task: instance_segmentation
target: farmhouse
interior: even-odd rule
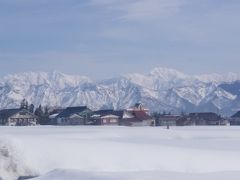
[[[183,117],[179,115],[160,115],[158,119],[158,122],[159,126],[174,126],[178,125],[178,121]]]
[[[49,119],[48,120],[50,125],[57,125],[57,116],[65,109],[61,108],[56,108],[58,109],[54,109],[49,112],[49,118],[48,116]]]
[[[91,119],[94,123],[92,124],[97,125],[119,125],[120,121],[120,119],[122,119],[124,111],[106,110],[98,110],[100,111],[95,111],[91,117]]]
[[[228,123],[228,121],[215,113],[211,112],[207,112],[205,113],[190,113],[188,119],[190,124],[187,125],[227,125]]]
[[[135,104],[132,108],[130,108],[125,111],[124,112],[123,117],[124,118],[120,119],[120,125],[131,126],[155,126],[155,119],[150,116],[148,112],[150,111],[147,108],[143,107],[143,105],[139,103]]]
[[[86,106],[79,106],[77,107],[69,107],[64,110],[59,114],[56,117],[57,120],[56,125],[87,125],[89,122],[90,117],[92,113],[92,111]]]
[[[23,109],[19,108],[21,109],[6,109],[0,110],[0,123],[1,125],[12,126],[31,126],[36,125],[37,121],[37,117],[28,110],[27,109]]]
[[[143,105],[142,103],[136,103],[135,105],[127,109],[126,111],[131,112],[137,111],[141,111],[146,113],[149,114],[150,110],[144,106]]]
[[[230,125],[240,125],[240,111],[237,112],[237,113],[233,115],[230,119]]]

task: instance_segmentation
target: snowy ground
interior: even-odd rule
[[[0,127],[0,177],[4,180],[14,180],[17,176],[30,175],[42,175],[35,180],[62,180],[66,179],[77,180],[181,180],[237,180],[240,176],[240,127],[175,127],[168,130],[161,127],[83,127],[42,127]]]

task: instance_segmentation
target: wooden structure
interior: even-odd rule
[[[33,126],[37,124],[37,117],[32,113],[29,110],[25,109],[4,109],[0,111],[0,123],[1,125],[12,126]]]

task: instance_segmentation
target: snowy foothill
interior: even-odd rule
[[[168,130],[163,127],[99,127],[77,126],[67,127],[38,126],[34,127],[0,127],[0,177],[4,180],[10,180],[17,179],[18,176],[31,176],[40,175],[35,180],[61,180],[65,179],[98,180],[157,180],[161,179],[166,180],[200,180],[204,179],[211,180],[215,179],[222,180],[237,180],[240,176],[240,127],[223,126],[205,127],[172,127]]]

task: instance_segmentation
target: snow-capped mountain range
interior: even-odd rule
[[[108,108],[121,109],[129,107],[137,102],[141,102],[147,106],[153,111],[170,111],[176,113],[182,112],[211,111],[226,115],[230,115],[240,109],[240,74],[229,73],[224,75],[216,74],[198,75],[194,76],[185,74],[173,69],[165,68],[156,68],[147,74],[130,74],[111,79],[98,81],[94,81],[87,77],[68,75],[57,72],[45,73],[47,72],[30,72],[5,76],[0,81],[0,108],[7,108],[18,107],[23,98],[36,105],[42,104],[44,106],[69,106],[86,105],[93,109],[99,109]]]

